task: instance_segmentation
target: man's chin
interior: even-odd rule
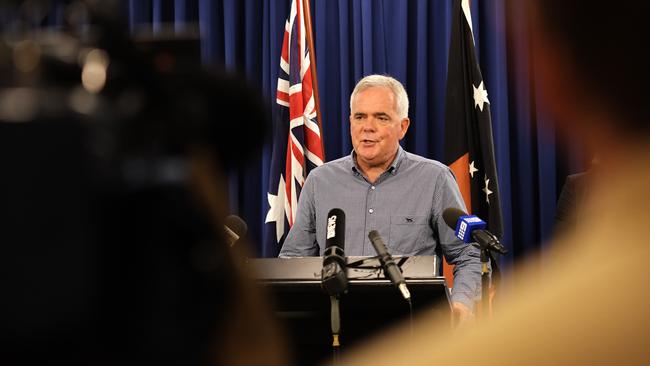
[[[376,152],[372,151],[373,150],[366,147],[358,147],[355,151],[358,158],[362,159],[365,161],[370,161],[375,160],[377,156]]]
[[[369,166],[373,166],[375,165],[377,160],[378,160],[378,156],[374,154],[361,154],[357,152],[357,161],[359,161],[359,160],[364,164]]]

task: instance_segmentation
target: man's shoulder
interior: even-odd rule
[[[575,174],[568,175],[566,179],[565,184],[572,185],[578,185],[582,184],[586,181],[587,181],[588,176],[588,172],[584,171],[586,172],[575,173]]]
[[[410,164],[418,169],[425,169],[431,172],[436,173],[442,173],[449,172],[450,168],[446,165],[436,160],[426,158],[422,156],[408,152],[405,152],[405,158]]]
[[[314,169],[310,172],[309,177],[319,178],[324,177],[328,177],[334,175],[344,174],[349,171],[352,167],[352,162],[351,157],[348,155],[331,161],[327,162],[320,166]]]

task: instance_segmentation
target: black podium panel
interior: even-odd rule
[[[297,365],[308,365],[322,362],[332,355],[332,341],[330,321],[330,298],[320,288],[320,280],[304,278],[316,275],[314,271],[305,271],[305,267],[314,267],[319,258],[264,260],[263,266],[278,264],[287,267],[296,267],[296,273],[308,273],[301,279],[288,279],[286,273],[277,276],[277,271],[262,270],[259,279],[272,295],[274,310],[278,320],[283,324],[288,333],[291,349],[295,356]],[[401,296],[397,288],[387,280],[377,279],[376,272],[371,271],[368,275],[371,279],[357,278],[350,280],[348,292],[340,297],[341,333],[341,353],[358,343],[401,321],[409,321],[409,305]],[[415,278],[407,278],[407,283],[412,296],[413,311],[416,315],[422,311],[435,312],[444,317],[450,318],[450,305],[447,286],[444,277],[433,276],[433,267],[428,279],[422,273],[414,274]],[[280,278],[264,278],[265,272],[267,276]]]

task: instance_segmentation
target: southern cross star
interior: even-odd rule
[[[478,87],[474,87],[474,85],[472,85],[474,91],[474,95],[473,95],[476,107],[477,105],[482,112],[485,103],[490,103],[487,97],[488,94],[484,87],[483,81],[482,80]]]

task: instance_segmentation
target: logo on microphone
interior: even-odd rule
[[[462,240],[466,239],[465,238],[465,233],[467,228],[467,224],[465,221],[461,221],[460,223],[458,232],[457,237]]]
[[[455,235],[461,240],[466,243],[471,242],[472,238],[472,234],[475,230],[480,229],[484,229],[486,226],[486,222],[474,215],[466,215],[464,216],[460,216],[458,220],[457,227],[455,231]]]
[[[326,239],[330,239],[334,237],[335,237],[335,233],[337,216],[336,215],[332,215],[332,216],[328,218],[327,231]]]

